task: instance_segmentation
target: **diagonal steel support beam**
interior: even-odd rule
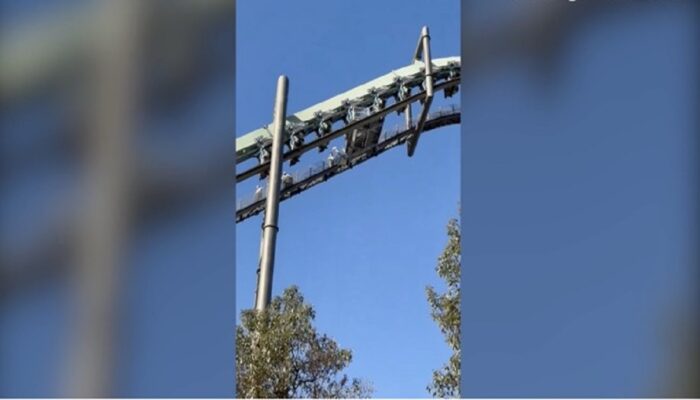
[[[424,84],[426,93],[420,115],[415,127],[415,131],[407,140],[407,152],[409,157],[413,156],[416,148],[419,137],[423,129],[433,98],[434,93],[431,58],[430,51],[430,36],[428,26],[423,26],[414,54],[413,59],[414,63],[422,60],[425,66],[424,70],[425,74]],[[410,112],[410,103],[407,108],[407,112]]]

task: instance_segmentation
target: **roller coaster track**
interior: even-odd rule
[[[359,152],[351,159],[344,160],[334,165],[330,165],[325,161],[320,161],[313,165],[293,176],[293,184],[282,190],[280,200],[285,200],[315,186],[372,158],[381,154],[390,149],[405,143],[410,134],[414,132],[415,128],[400,129],[384,132],[380,141],[377,145],[365,149]],[[425,132],[445,126],[460,123],[461,119],[460,111],[457,105],[440,109],[429,115],[424,128]],[[265,209],[265,197],[257,197],[253,195],[248,198],[238,200],[236,216],[236,222],[240,222],[258,214]]]
[[[421,63],[414,63],[373,80],[292,115],[286,118],[285,139],[285,150],[281,158],[293,166],[303,154],[316,149],[322,151],[335,139],[345,136],[345,148],[342,159],[335,163],[319,162],[312,166],[303,168],[291,175],[293,183],[284,185],[281,192],[280,201],[285,200],[354,167],[399,145],[417,140],[418,134],[444,126],[460,123],[460,111],[456,105],[428,114],[430,102],[424,83],[426,72]],[[236,165],[258,157],[258,164],[236,173],[236,182],[240,183],[256,175],[264,178],[270,162],[263,156],[271,143],[271,126],[267,125],[236,139]],[[451,57],[431,60],[431,75],[434,82],[434,92],[442,91],[446,98],[456,93],[460,84],[460,57]],[[261,213],[265,207],[265,200],[260,191],[255,195],[237,201],[236,223]],[[390,131],[383,131],[384,118],[393,112],[406,113],[406,126]],[[415,103],[423,104],[423,114],[416,121],[411,117],[410,106]],[[332,129],[337,123],[343,126]],[[410,93],[417,88],[416,94]]]

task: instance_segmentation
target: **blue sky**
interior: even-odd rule
[[[667,380],[683,354],[674,352],[688,344],[680,340],[695,306],[692,300],[696,267],[691,260],[697,244],[693,221],[697,188],[696,130],[697,112],[697,44],[692,13],[679,2],[667,6],[631,7],[581,25],[565,42],[558,64],[544,79],[525,62],[512,60],[468,81],[463,92],[462,192],[463,206],[463,368],[465,396],[530,397],[620,397],[664,396],[671,383]],[[465,14],[465,26],[479,27],[487,13]]]
[[[422,137],[414,157],[408,159],[404,147],[394,149],[319,186],[282,203],[273,289],[274,296],[290,285],[297,284],[309,302],[317,309],[317,328],[353,351],[354,359],[347,373],[373,382],[376,396],[424,397],[433,371],[448,359],[450,352],[430,315],[424,293],[426,284],[441,284],[434,272],[436,260],[446,242],[445,226],[449,218],[457,216],[459,197],[459,126],[452,126],[431,132]],[[326,1],[283,2],[261,1],[238,2],[237,14],[237,84],[236,133],[240,135],[268,123],[271,117],[276,79],[281,73],[290,77],[288,113],[295,112],[409,63],[422,25],[430,26],[433,58],[459,55],[459,5],[458,1],[430,2],[391,1],[330,2]],[[261,219],[260,215],[237,225],[237,278],[236,311],[253,306]],[[249,194],[255,181],[237,187],[239,196]],[[311,156],[302,159],[300,166],[316,159]]]

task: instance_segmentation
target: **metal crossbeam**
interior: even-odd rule
[[[282,190],[279,201],[283,201],[296,195],[333,177],[377,156],[390,149],[405,143],[407,138],[412,132],[411,127],[390,136],[373,147],[364,150],[347,163],[335,165],[317,170],[310,166],[308,175],[299,180],[295,179],[295,183],[289,187]],[[445,112],[437,112],[435,117],[428,117],[425,123],[424,133],[425,132],[448,125],[460,123],[461,117],[459,109],[455,107]],[[265,199],[258,199],[248,203],[241,203],[236,212],[236,223],[241,222],[260,213],[265,210]]]
[[[365,118],[351,123],[322,137],[308,143],[297,149],[288,152],[283,155],[283,162],[299,156],[349,132],[362,126],[376,121],[391,113],[399,110],[414,102],[424,99],[426,95],[425,91],[411,96]],[[269,162],[265,162],[236,175],[236,182],[238,183],[258,174],[269,168]],[[460,76],[444,82],[434,87],[435,92],[459,85],[460,81]]]

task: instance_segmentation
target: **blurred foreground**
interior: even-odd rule
[[[698,140],[698,24],[700,1],[561,1],[471,0],[463,2],[462,74],[463,78],[462,119],[463,326],[462,395],[480,397],[700,397],[700,358],[698,244],[700,192]]]
[[[233,394],[234,280],[233,168],[235,48],[235,14],[233,1],[67,1],[3,2],[0,42],[0,90],[2,138],[2,228],[0,232],[0,396],[229,396]]]

